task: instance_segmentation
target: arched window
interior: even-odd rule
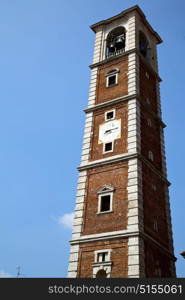
[[[96,275],[96,278],[106,278],[107,276],[107,274],[105,270],[102,269],[98,271]]]
[[[148,60],[149,60],[150,53],[149,53],[150,51],[149,42],[144,33],[140,31],[139,34],[139,49],[141,54]]]
[[[116,55],[120,54],[124,51],[125,47],[125,28],[121,26],[117,27],[110,32],[107,37],[106,54],[107,57]]]

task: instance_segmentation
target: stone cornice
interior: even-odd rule
[[[96,234],[83,235],[82,234],[80,238],[71,240],[70,243],[72,245],[77,245],[85,243],[95,242],[103,240],[117,239],[122,238],[134,237],[139,236],[145,239],[145,240],[149,240],[152,242],[173,260],[176,261],[176,257],[164,246],[162,245],[152,237],[143,231],[140,230],[136,231],[130,231],[126,229],[127,230],[122,230],[118,231],[108,232]]]
[[[117,98],[115,98],[111,100],[98,104],[95,105],[91,107],[84,109],[84,112],[88,113],[89,112],[93,111],[109,106],[113,104],[115,104],[126,101],[131,100],[137,97],[137,95],[135,94],[131,95],[128,95]]]
[[[166,251],[169,255],[171,259],[172,258],[175,262],[177,259],[173,254],[173,253],[170,252],[166,247],[162,245],[152,237],[146,233],[142,231],[141,233],[140,231],[140,236],[142,236],[145,240],[149,240],[153,242],[155,244],[166,253]]]
[[[138,154],[138,158],[143,162],[150,168],[164,181],[165,181],[168,186],[172,185],[171,184],[163,174],[157,169],[156,168],[153,164],[142,155],[140,154]]]
[[[136,52],[136,48],[133,48],[133,49],[126,51],[114,56],[111,56],[105,59],[93,64],[89,65],[89,68],[92,69],[98,67],[114,60],[116,60],[120,58],[121,57],[123,57]]]
[[[121,161],[126,160],[133,158],[137,158],[137,153],[130,154],[126,153],[127,154],[116,155],[102,159],[97,160],[88,162],[87,164],[81,165],[77,168],[80,172],[81,171],[93,168],[94,167],[98,167],[113,163],[116,163]]]
[[[144,105],[147,112],[151,114],[153,118],[155,118],[158,122],[159,120],[160,125],[164,128],[166,127],[166,125],[155,113],[151,112],[151,111],[138,94],[134,94],[132,95],[128,95],[117,98],[112,99],[102,103],[94,105],[94,106],[84,109],[84,112],[87,113],[95,111],[99,109],[107,107],[111,105],[120,103],[126,101],[133,100],[131,99],[136,99],[141,102],[142,105]]]
[[[94,64],[92,64],[88,67],[92,69],[100,66],[112,61],[128,55],[134,53],[135,53],[139,56],[142,61],[148,68],[153,75],[157,78],[160,83],[162,80],[158,73],[154,70],[150,63],[149,64],[143,56],[142,56],[137,48],[133,48],[133,49],[126,51],[118,55],[109,57],[101,61]]]
[[[106,158],[88,162],[87,164],[82,165],[77,168],[80,171],[82,171],[94,168],[95,167],[102,167],[102,166],[123,161],[135,158],[137,158],[139,159],[155,172],[168,186],[171,184],[164,176],[159,170],[157,170],[155,166],[142,155],[138,153],[134,153],[130,154],[126,153],[125,154],[117,155]]]
[[[122,237],[124,238],[132,236],[137,236],[139,235],[139,231],[128,231],[127,229],[125,230],[124,230],[109,232],[86,235],[83,236],[83,235],[79,238],[78,239],[74,239],[70,241],[71,245],[75,244],[79,244],[84,243],[97,241],[102,240],[113,239]]]

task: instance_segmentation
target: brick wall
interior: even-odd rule
[[[128,251],[127,240],[126,238],[124,239],[117,239],[106,241],[100,241],[89,243],[82,244],[80,247],[79,261],[78,266],[78,276],[76,277],[81,277],[92,278],[93,271],[93,267],[92,265],[94,262],[94,250],[112,249],[111,256],[112,266],[111,277],[115,278],[118,277],[127,277],[128,269],[127,265],[128,263],[128,259],[127,255]]]
[[[85,200],[84,221],[82,234],[89,234],[106,232],[118,230],[126,229],[127,223],[127,205],[128,207],[127,198],[127,189],[128,173],[128,169],[127,162],[123,162],[121,163],[117,163],[102,167],[92,169],[88,171],[87,179],[86,196]],[[115,188],[113,195],[113,212],[101,214],[97,214],[98,208],[98,196],[97,192],[103,185],[107,185],[111,186]]]
[[[139,64],[139,71],[140,85],[139,83],[140,89],[140,95],[143,101],[145,101],[148,106],[149,110],[157,114],[157,100],[156,95],[157,97],[156,90],[156,78],[155,74],[153,74],[146,64],[145,64],[141,58],[140,57]],[[147,75],[148,73],[149,77],[148,79]],[[148,104],[147,99],[147,97],[149,102]]]
[[[112,99],[120,97],[128,94],[128,59],[127,55],[113,61],[108,62],[104,65],[100,66],[98,70],[98,77],[96,95],[96,104],[102,103]],[[115,69],[113,68],[118,68],[120,72],[119,71],[118,80],[118,84],[114,86],[110,87],[106,87],[106,73],[112,69]]]
[[[148,160],[149,156],[148,155],[149,151],[152,151],[154,158],[154,160],[149,162],[155,165],[156,168],[160,171],[162,171],[162,165],[161,148],[160,127],[159,121],[153,117],[153,115],[149,112],[147,110],[144,105],[141,105],[141,151],[142,155],[146,157]],[[148,124],[148,122],[151,122],[151,125]]]
[[[94,112],[93,127],[93,134],[91,138],[91,155],[90,160],[95,160],[107,157],[114,155],[123,153],[127,152],[127,134],[128,128],[127,130],[128,122],[128,104],[126,102],[112,106],[107,107]],[[115,119],[121,119],[121,138],[115,140],[114,143],[114,151],[110,153],[107,153],[103,154],[103,144],[98,144],[99,132],[99,126],[105,122],[105,115],[104,117],[105,112],[111,110],[111,109],[115,109],[115,115],[116,115]]]
[[[160,243],[166,247],[170,246],[169,245],[167,230],[167,219],[166,214],[165,191],[164,189],[166,184],[162,180],[159,176],[155,174],[152,170],[143,163],[142,167],[143,185],[143,194],[144,216],[144,226],[145,232],[152,236],[154,238]],[[158,229],[157,232],[154,228],[154,220],[156,220]]]
[[[170,264],[170,258],[163,252],[153,244],[151,242],[147,241],[145,241],[145,267],[146,277],[151,277],[149,278],[158,277],[173,277],[171,273]],[[157,276],[156,273],[156,268],[159,268],[161,272],[161,276]],[[158,263],[159,261],[159,265]]]

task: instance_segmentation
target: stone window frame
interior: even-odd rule
[[[112,186],[108,186],[106,185],[104,186],[100,189],[97,191],[98,197],[98,207],[97,214],[99,214],[112,213],[113,211],[113,194],[115,190]],[[101,197],[104,196],[108,196],[106,195],[110,195],[110,210],[107,211],[103,211],[99,210],[101,209]]]
[[[98,209],[97,214],[102,214],[109,213],[113,212],[113,208],[111,207],[113,207],[112,202],[113,204],[113,192],[106,192],[108,193],[103,193],[98,195]],[[101,211],[101,205],[102,197],[105,196],[110,196],[110,209],[106,211]]]
[[[111,261],[111,255],[112,249],[102,249],[100,250],[95,250],[94,253],[94,262],[98,264],[104,264]],[[105,261],[99,262],[98,259],[98,255],[102,253],[108,253],[107,258],[107,260]]]
[[[116,110],[114,109],[107,111],[104,113],[105,118],[105,122],[106,121],[114,120],[116,115]],[[113,118],[109,119],[107,119],[107,114],[113,112]]]
[[[114,141],[110,141],[110,142],[103,143],[103,154],[110,153],[114,151]],[[109,143],[112,143],[112,149],[108,151],[105,151],[105,145]]]
[[[105,74],[106,80],[106,88],[110,88],[116,85],[118,85],[118,73],[121,71],[117,68],[114,68],[110,70]],[[110,76],[115,76],[115,84],[109,85],[109,77],[112,77]]]

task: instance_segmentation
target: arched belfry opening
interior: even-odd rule
[[[125,48],[125,44],[126,32],[124,27],[120,26],[118,27],[117,27],[111,31],[109,33],[107,37],[106,51],[106,55],[107,57],[116,55],[121,53],[124,52]]]
[[[139,49],[140,53],[144,56],[142,57],[145,57],[148,61],[150,57],[150,49],[151,51],[150,47],[149,42],[147,38],[143,32],[141,30],[139,33]]]
[[[107,274],[105,270],[102,269],[98,271],[96,275],[96,278],[106,278],[107,276]]]

